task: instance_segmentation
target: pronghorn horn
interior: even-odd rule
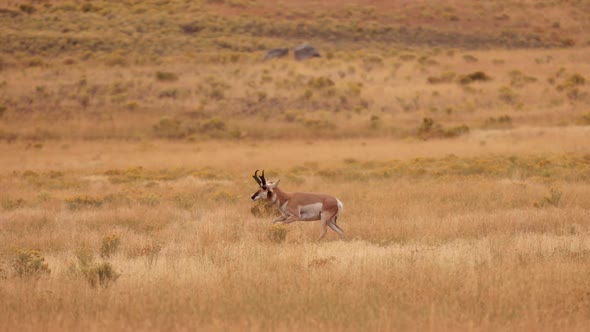
[[[256,170],[254,175],[253,176],[253,177],[258,184],[261,185],[262,183],[261,179],[258,177],[257,172],[260,170]]]
[[[264,171],[263,169],[262,174],[260,178],[262,182],[263,185],[266,185],[266,180],[264,176]]]

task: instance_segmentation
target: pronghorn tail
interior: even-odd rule
[[[338,210],[336,214],[336,216],[339,216],[343,210],[343,203],[339,200],[337,198],[337,204]]]

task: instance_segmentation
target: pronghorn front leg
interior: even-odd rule
[[[288,224],[293,222],[299,220],[299,217],[298,217],[294,215],[289,215],[283,222],[283,224]]]
[[[284,215],[284,214],[279,217],[275,218],[272,222],[272,224],[274,224],[278,222],[284,222],[288,217],[288,215]]]

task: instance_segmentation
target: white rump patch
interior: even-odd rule
[[[322,203],[315,203],[313,204],[305,205],[300,207],[300,220],[307,221],[315,220],[319,220],[323,205]]]

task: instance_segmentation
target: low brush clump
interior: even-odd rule
[[[252,215],[258,218],[269,218],[277,215],[277,211],[276,207],[269,203],[267,202],[259,201],[251,207],[250,211]]]
[[[551,186],[549,195],[544,197],[542,200],[534,203],[533,206],[539,208],[552,206],[553,207],[558,207],[562,197],[563,192],[558,188],[556,187],[552,187]]]
[[[460,77],[458,81],[460,84],[464,85],[469,84],[475,82],[486,82],[491,80],[492,78],[484,72],[481,71],[477,71]]]
[[[113,254],[117,252],[119,248],[120,242],[119,236],[116,234],[111,234],[104,237],[103,238],[101,243],[100,252],[100,256],[103,258],[110,258]]]
[[[65,200],[67,207],[71,210],[79,210],[89,208],[97,208],[101,207],[104,203],[104,199],[96,197],[85,195],[80,195],[78,196],[72,197]]]
[[[590,125],[590,112],[588,112],[582,115],[578,118],[578,123],[582,125]]]
[[[268,238],[271,242],[278,243],[278,244],[283,243],[286,239],[286,238],[288,231],[287,227],[284,226],[279,224],[276,224],[268,228]]]
[[[456,76],[457,75],[453,72],[447,72],[443,73],[438,76],[430,76],[427,78],[427,82],[431,84],[437,84],[452,83]]]
[[[76,254],[77,260],[77,265],[70,265],[70,273],[77,275],[82,275],[88,283],[90,287],[94,288],[98,286],[104,287],[108,287],[118,279],[120,275],[109,262],[105,261],[98,263],[94,261],[94,254],[91,248],[85,247],[77,248]]]
[[[139,166],[135,167],[131,167],[126,169],[113,169],[107,170],[104,174],[108,176],[111,183],[116,184],[122,184],[143,181],[170,181],[175,180],[190,174],[190,171],[182,169],[171,169],[149,170]]]
[[[491,117],[484,121],[483,128],[488,129],[508,129],[512,127],[512,120],[510,116],[508,115],[502,115],[504,116],[495,117]]]
[[[172,72],[167,72],[157,71],[155,75],[157,80],[159,81],[166,82],[170,82],[177,81],[179,78],[177,74]]]
[[[145,257],[145,264],[148,269],[150,269],[157,263],[159,255],[163,247],[161,243],[157,241],[153,241],[152,243],[138,247],[134,249],[129,253],[131,257]]]
[[[24,199],[20,198],[15,198],[5,197],[0,200],[0,205],[4,211],[10,211],[24,207],[26,202]]]
[[[39,278],[43,276],[51,273],[51,269],[49,267],[40,251],[28,249],[18,249],[15,254],[12,261],[12,267],[15,273],[18,277],[25,278]]]
[[[465,125],[455,126],[456,127],[443,128],[443,126],[437,123],[431,118],[424,118],[422,123],[417,130],[417,136],[425,140],[435,138],[452,138],[460,136],[469,133],[469,127]]]

